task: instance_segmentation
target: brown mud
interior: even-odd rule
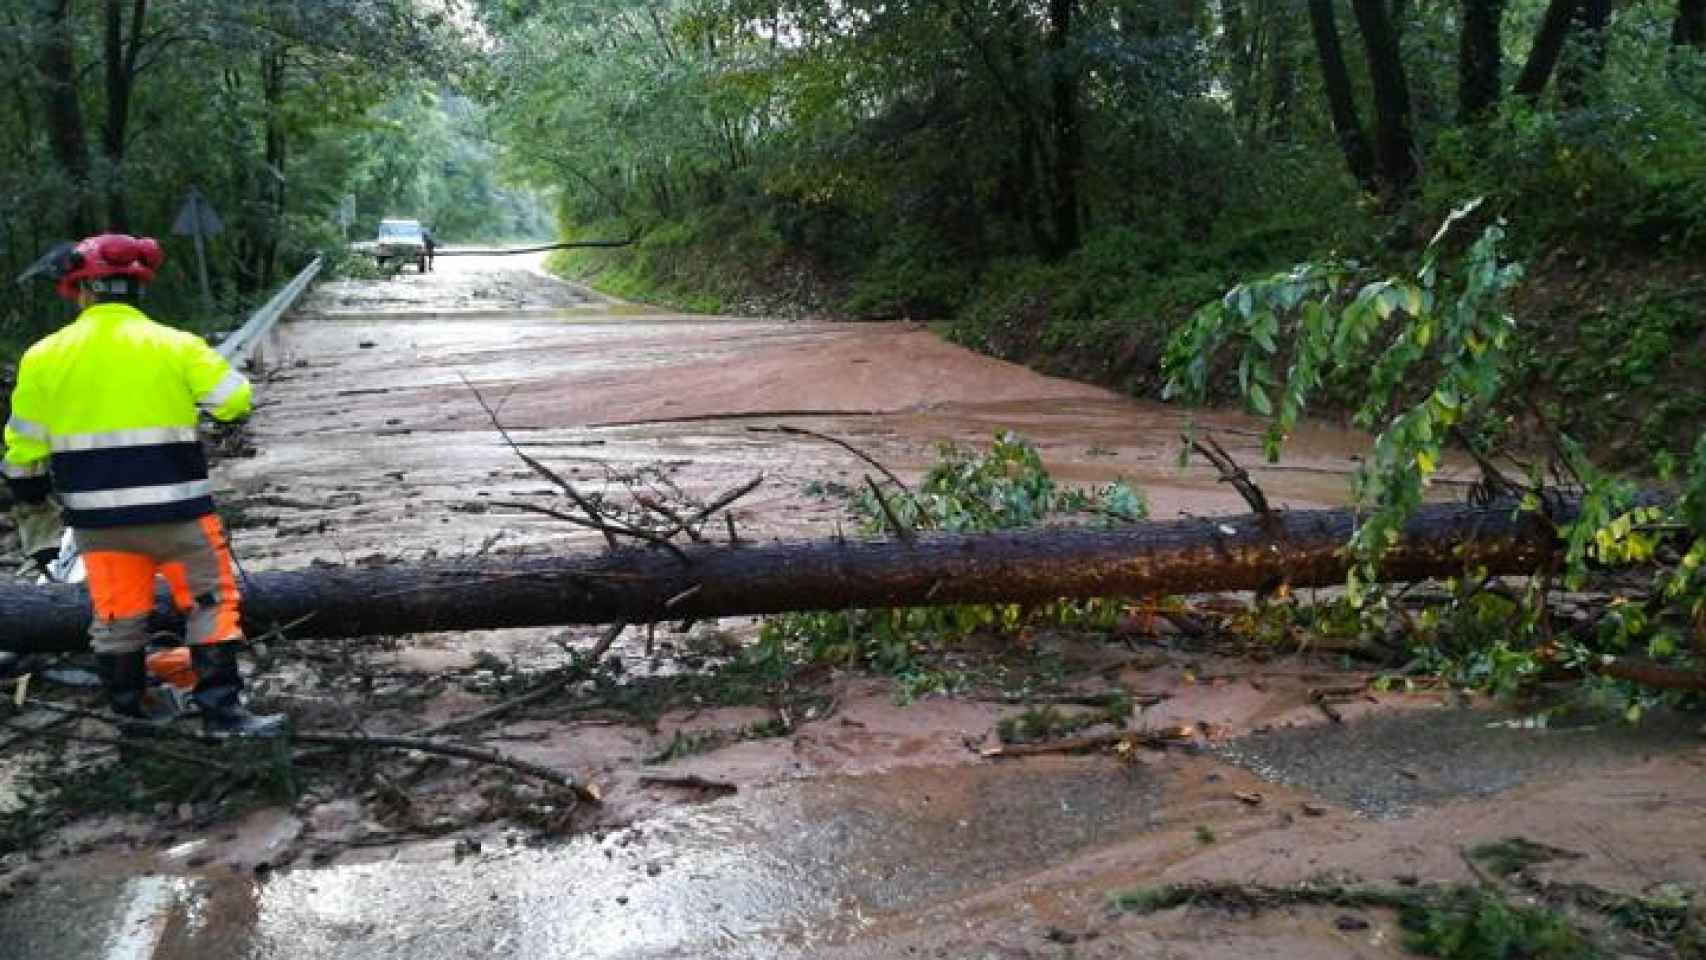
[[[1043,634],[1018,653],[985,652],[976,663],[1049,670],[1055,688],[1093,694],[1116,686],[1155,695],[1128,718],[1133,729],[1170,735],[1168,748],[991,760],[998,722],[1026,710],[986,682],[908,703],[895,680],[827,672],[810,699],[672,705],[649,723],[567,697],[478,728],[479,743],[590,779],[606,797],[601,809],[575,811],[567,839],[539,842],[563,798],[538,790],[518,796],[495,771],[417,757],[399,762],[415,808],[404,818],[379,795],[312,789],[293,804],[208,827],[191,808],[78,822],[9,867],[0,931],[6,957],[647,957],[1385,957],[1402,955],[1391,915],[1300,907],[1245,917],[1190,907],[1146,918],[1111,909],[1110,894],[1136,886],[1210,879],[1290,885],[1325,876],[1369,883],[1473,881],[1463,849],[1514,835],[1581,854],[1536,868],[1545,878],[1640,895],[1706,883],[1706,751],[1689,726],[1662,720],[1632,729],[1583,718],[1546,727],[1445,690],[1341,695],[1329,718],[1316,694],[1367,680],[1331,654],[1222,657],[1165,635],[1131,646],[1099,637]],[[947,347],[921,328],[693,318],[618,304],[541,275],[535,264],[465,258],[382,283],[326,284],[266,349],[272,372],[250,435],[258,453],[220,466],[237,553],[251,569],[506,550],[595,549],[583,533],[484,504],[551,496],[496,436],[467,379],[529,453],[595,491],[658,463],[673,484],[704,498],[763,472],[767,483],[736,509],[743,537],[826,536],[848,522],[841,504],[808,485],[859,482],[865,466],[829,444],[746,429],[787,423],[844,438],[914,480],[943,440],[977,444],[1008,428],[1035,440],[1056,476],[1079,484],[1131,480],[1159,516],[1243,512],[1243,504],[1204,463],[1177,468],[1178,434],[1190,426],[1219,438],[1282,507],[1338,505],[1364,439],[1323,425],[1301,430],[1282,466],[1259,465],[1259,422],[1138,402]],[[408,637],[380,652],[287,646],[255,687],[306,725],[337,729],[353,699],[370,733],[402,733],[492,704],[515,673],[548,669],[595,642],[596,630],[523,630]],[[611,650],[632,678],[688,672],[751,637],[752,623],[732,620],[683,632],[628,630]],[[715,733],[725,745],[664,760],[673,747]]]

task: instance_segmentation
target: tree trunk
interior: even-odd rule
[[[1256,19],[1245,6],[1246,0],[1223,0],[1221,17],[1223,23],[1222,42],[1229,64],[1229,84],[1234,117],[1253,134],[1257,127],[1259,89],[1257,69]]]
[[[106,116],[103,132],[103,153],[106,160],[108,227],[119,232],[130,232],[130,222],[126,192],[126,174],[125,165],[130,109],[147,10],[147,0],[131,0],[132,10],[128,38],[124,24],[124,0],[105,0],[105,44]]]
[[[1502,66],[1501,23],[1505,0],[1463,0],[1461,7],[1462,24],[1460,34],[1458,123],[1465,125],[1474,124],[1499,102]]]
[[[1606,29],[1611,9],[1610,0],[1579,0],[1573,25],[1577,40],[1574,49],[1566,49],[1564,61],[1559,73],[1560,100],[1566,107],[1579,108],[1587,104],[1590,85],[1602,72],[1606,57]]]
[[[1080,206],[1078,182],[1084,152],[1078,107],[1079,85],[1077,57],[1070,48],[1074,9],[1078,0],[1049,0],[1049,29],[1047,40],[1052,108],[1050,122],[1053,144],[1053,254],[1059,258],[1077,249],[1080,242]]]
[[[285,86],[285,61],[282,49],[275,46],[262,55],[261,70],[262,91],[266,114],[264,129],[264,148],[265,168],[261,178],[263,198],[267,215],[259,244],[257,269],[260,291],[270,290],[275,280],[279,239],[283,226],[286,202],[286,137],[282,114],[282,103]]]
[[[1311,25],[1323,77],[1323,84],[1329,103],[1333,126],[1350,171],[1364,189],[1373,189],[1375,185],[1375,168],[1374,157],[1358,115],[1350,77],[1344,58],[1332,0],[1308,0]]]
[[[1375,157],[1378,176],[1389,199],[1408,192],[1418,173],[1411,123],[1409,92],[1397,35],[1385,0],[1351,0],[1364,41],[1374,98],[1376,131]]]
[[[386,567],[340,567],[257,574],[244,584],[246,629],[251,636],[307,618],[289,631],[296,637],[365,637],[419,632],[772,614],[790,611],[937,605],[974,602],[1044,602],[1060,598],[1133,597],[1260,589],[1283,581],[1299,588],[1341,584],[1348,568],[1343,548],[1355,525],[1352,511],[1283,511],[1266,522],[1259,516],[1184,519],[1114,528],[1055,528],[972,536],[927,536],[910,544],[884,541],[784,542],[750,546],[686,548],[686,562],[661,549],[627,549],[591,556],[536,559],[491,558]],[[1472,565],[1495,574],[1528,574],[1551,560],[1560,546],[1548,521],[1503,505],[1486,509],[1457,504],[1423,506],[1382,566],[1385,578],[1398,582],[1453,575]],[[83,586],[0,584],[0,646],[26,653],[85,649],[89,615]],[[1573,517],[1573,506],[1557,513],[1559,523]]]
[[[1516,94],[1532,100],[1537,99],[1544,91],[1554,71],[1568,37],[1580,0],[1550,0],[1534,39],[1529,57],[1514,87]]]
[[[1006,78],[992,68],[996,83],[1006,89],[1018,131],[1014,137],[1013,190],[1019,209],[1019,217],[1034,248],[1041,253],[1049,252],[1053,242],[1041,211],[1040,187],[1038,181],[1038,163],[1042,145],[1028,84],[1031,56],[1027,44],[1028,27],[1018,3],[1008,3],[1004,11],[1005,39],[1010,65]]]
[[[1687,46],[1706,50],[1706,0],[1679,0],[1678,11],[1673,25],[1672,44],[1679,47]]]
[[[1280,143],[1292,140],[1293,120],[1296,109],[1297,79],[1296,48],[1296,22],[1289,16],[1273,17],[1265,32],[1267,40],[1265,45],[1269,76],[1269,96],[1266,113],[1265,131],[1269,139]]]
[[[70,199],[66,211],[66,226],[73,239],[93,233],[95,222],[91,166],[80,101],[71,14],[71,0],[46,0],[39,7],[43,37],[38,55],[38,65],[43,77],[43,99],[48,137],[54,156],[66,180]]]

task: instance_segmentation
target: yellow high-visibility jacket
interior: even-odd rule
[[[71,527],[105,527],[195,519],[213,512],[207,462],[196,433],[198,409],[224,421],[240,418],[251,410],[252,390],[248,380],[198,336],[156,323],[133,306],[105,302],[85,309],[73,323],[33,345],[21,360],[6,429],[3,474],[19,502],[36,502],[55,490]]]

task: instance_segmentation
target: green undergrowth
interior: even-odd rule
[[[1145,518],[1148,509],[1140,494],[1122,481],[1089,490],[1061,488],[1047,472],[1035,447],[1012,433],[998,436],[985,454],[945,444],[940,447],[938,460],[915,490],[869,487],[848,494],[848,506],[864,534],[914,535],[916,531],[987,532],[1058,523],[1127,524]],[[903,697],[952,689],[954,679],[925,668],[929,653],[978,635],[1010,636],[1030,628],[1105,630],[1116,624],[1126,605],[1119,600],[1104,599],[1036,604],[966,604],[932,607],[799,613],[766,619],[758,643],[746,654],[751,663],[810,662],[870,667],[904,678]]]
[[[1185,907],[1244,917],[1272,909],[1312,906],[1354,910],[1376,909],[1397,911],[1405,949],[1421,955],[1452,960],[1587,960],[1607,956],[1560,911],[1516,904],[1499,892],[1472,886],[1396,888],[1326,884],[1291,887],[1202,883],[1136,889],[1115,894],[1111,901],[1116,908],[1141,915]]]
[[[741,741],[766,739],[784,736],[791,732],[789,726],[779,718],[773,718],[731,729],[712,729],[692,731],[677,730],[663,750],[647,758],[645,762],[649,764],[658,764],[716,750]]]
[[[1320,880],[1289,887],[1206,882],[1134,889],[1114,894],[1110,899],[1114,908],[1143,915],[1184,907],[1247,917],[1267,910],[1306,906],[1397,911],[1406,950],[1448,960],[1578,960],[1625,955],[1632,940],[1648,948],[1662,944],[1671,956],[1689,958],[1706,956],[1694,893],[1668,885],[1638,897],[1577,883],[1554,883],[1536,877],[1529,869],[1554,861],[1577,859],[1583,855],[1514,836],[1465,849],[1462,856],[1483,878],[1478,885],[1418,885],[1391,887]]]
[[[997,733],[1002,743],[1027,743],[1044,741],[1061,737],[1103,724],[1124,727],[1132,716],[1134,703],[1128,695],[1116,694],[1109,697],[1106,703],[1094,709],[1071,712],[1064,711],[1053,705],[1031,706],[1018,715],[1003,718],[998,722]]]
[[[711,207],[678,221],[655,224],[639,231],[634,243],[627,247],[567,249],[551,254],[547,266],[558,275],[586,283],[612,296],[698,313],[793,314],[812,312],[823,298],[821,273],[805,257],[788,251],[779,235],[763,216],[750,216],[738,208]],[[591,239],[624,239],[634,230],[628,223],[615,219],[576,225],[573,237]]]

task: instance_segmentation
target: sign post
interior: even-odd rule
[[[342,197],[335,215],[335,220],[342,229],[345,242],[349,242],[348,232],[355,219],[356,209],[356,200],[353,194],[347,194]]]
[[[200,284],[205,307],[211,314],[213,306],[206,262],[205,238],[223,232],[222,222],[217,214],[201,194],[198,187],[192,187],[174,222],[173,234],[192,236],[196,252]]]

